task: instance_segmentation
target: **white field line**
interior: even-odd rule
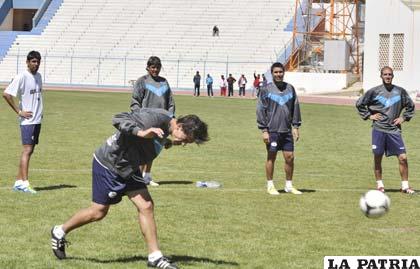
[[[173,191],[187,192],[196,191],[204,191],[227,192],[265,192],[265,188],[257,189],[235,188],[225,188],[213,189],[199,188],[193,187],[195,188],[188,187],[184,188],[178,187],[179,188],[165,187],[163,183],[159,188],[149,187],[149,190],[151,193],[156,192],[163,192],[168,190]],[[318,189],[308,188],[307,194],[315,192],[360,192],[362,193],[367,191],[367,189]],[[84,190],[91,190],[91,187],[80,187],[76,186],[75,188],[67,188],[71,191]],[[13,187],[0,187],[0,190],[11,190]],[[44,188],[42,185],[40,188]],[[65,186],[63,189],[67,189]],[[36,188],[36,186],[33,187]],[[64,183],[59,183],[62,184]],[[305,195],[305,190],[304,193]]]

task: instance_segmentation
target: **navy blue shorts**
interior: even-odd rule
[[[269,133],[269,143],[265,146],[267,147],[267,151],[273,152],[282,151],[286,151],[293,152],[294,150],[294,143],[293,136],[291,132],[287,132],[289,133]]]
[[[92,165],[92,201],[99,204],[104,205],[118,204],[122,200],[122,196],[126,195],[127,192],[147,188],[144,182],[133,180],[135,179],[130,179],[123,183],[124,181],[120,176],[112,172],[108,169],[103,166],[94,158]],[[136,175],[141,178],[141,174],[139,170]]]
[[[41,129],[41,124],[32,124],[30,125],[21,125],[20,124],[22,145],[33,145],[38,144],[39,140],[39,137]]]
[[[400,133],[387,133],[383,132],[373,129],[372,132],[372,150],[375,155],[383,155],[384,153],[388,156],[400,155],[401,154],[406,153],[406,151],[404,143]]]

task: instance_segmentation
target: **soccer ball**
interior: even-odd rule
[[[365,215],[366,216],[370,218],[377,218],[383,215],[389,211],[390,207],[390,200],[388,196],[380,191],[376,190],[371,190],[366,193],[360,198],[360,208]]]

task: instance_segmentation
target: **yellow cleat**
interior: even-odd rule
[[[298,195],[302,194],[302,192],[293,187],[289,188],[285,188],[284,190],[286,193],[290,193],[293,194]]]
[[[273,186],[267,188],[267,193],[271,195],[278,195],[280,194],[277,189]]]

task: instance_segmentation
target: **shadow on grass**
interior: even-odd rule
[[[303,193],[311,193],[316,192],[316,190],[310,189],[297,189]],[[287,193],[283,190],[285,189],[278,190],[279,192],[280,193],[285,194]]]
[[[159,185],[186,185],[193,184],[193,182],[191,181],[183,181],[177,180],[179,181],[158,181]]]
[[[181,262],[186,264],[199,263],[210,263],[219,265],[224,266],[239,266],[239,264],[235,262],[219,260],[214,260],[209,258],[201,257],[181,256],[177,255],[169,256],[173,262]],[[71,257],[67,257],[66,260],[71,260],[86,261],[90,262],[107,264],[110,263],[127,263],[136,262],[140,261],[147,262],[147,257],[145,256],[135,255],[137,256],[119,258],[113,259],[101,259],[93,258]]]
[[[385,192],[386,193],[399,193],[402,191],[399,189],[387,189],[386,187]],[[417,190],[416,193],[414,194],[417,194]],[[411,195],[413,195],[412,193]]]
[[[54,185],[43,187],[35,187],[34,189],[37,191],[45,191],[61,189],[68,188],[77,188],[77,186],[75,185],[62,184],[58,185]]]

